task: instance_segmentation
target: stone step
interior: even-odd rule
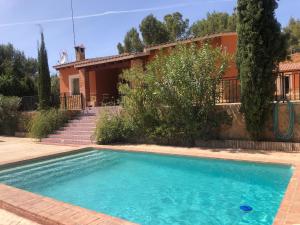
[[[68,139],[86,140],[90,140],[92,135],[90,134],[82,134],[78,135],[74,134],[76,135],[70,134],[52,134],[47,137],[49,138],[53,138]]]
[[[43,143],[60,144],[71,144],[78,145],[76,144],[81,145],[89,145],[94,143],[90,140],[84,140],[68,139],[52,138],[45,138],[44,140],[43,138],[41,142]]]
[[[95,130],[98,117],[100,113],[100,108],[92,108],[91,110],[87,109],[68,123],[63,127],[58,130],[53,134],[50,135],[46,138],[42,139],[42,143],[49,144],[55,144],[62,145],[60,144],[73,145],[84,145],[93,144],[92,138]]]
[[[93,128],[89,127],[63,127],[58,130],[60,131],[89,131],[93,132],[96,127]]]
[[[89,135],[94,133],[94,131],[84,131],[76,130],[72,129],[74,130],[60,130],[55,133],[55,134],[59,134],[66,135],[64,134],[75,135]]]
[[[91,123],[96,124],[97,122],[98,121],[93,119],[89,119],[83,120],[84,119],[80,120],[75,119],[69,122],[70,123],[82,124]]]
[[[67,123],[65,127],[90,127],[91,129],[95,129],[96,127],[95,123],[69,123],[68,125]]]

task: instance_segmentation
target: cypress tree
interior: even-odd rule
[[[41,43],[39,47],[38,54],[38,89],[39,105],[39,109],[46,109],[50,107],[50,102],[51,86],[51,82],[49,69],[48,62],[47,51],[45,45],[43,32],[41,32]]]
[[[275,16],[275,9],[278,7],[277,0],[238,0],[237,12],[238,16],[238,23],[237,25],[238,39],[237,64],[241,83],[241,111],[244,115],[247,129],[253,139],[260,139],[261,135],[264,130],[265,123],[269,116],[272,102],[275,90],[275,82],[276,76],[273,74],[277,72],[278,64],[286,55],[286,43],[285,38],[281,32],[281,27]]]

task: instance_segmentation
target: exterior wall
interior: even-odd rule
[[[250,137],[246,129],[245,121],[243,116],[240,112],[240,104],[230,104],[218,105],[219,109],[226,110],[228,114],[232,117],[232,125],[224,125],[220,128],[219,133],[219,138],[226,140],[250,140]],[[289,114],[287,108],[287,103],[280,103],[279,110],[279,131],[284,134],[287,131],[289,123]],[[294,102],[295,121],[294,128],[294,138],[291,140],[295,142],[300,142],[300,102]],[[267,122],[266,129],[264,133],[262,138],[267,141],[277,141],[274,136],[273,127],[273,114],[271,114],[269,119]]]
[[[59,73],[60,83],[60,92],[62,96],[64,93],[68,93],[70,92],[69,85],[69,76],[77,74],[79,74],[79,71],[73,67],[70,67],[66,68],[60,69]]]
[[[221,39],[221,45],[230,55],[235,56],[237,48],[237,36],[235,35],[231,35],[233,36],[222,36]],[[224,80],[225,79],[228,77],[237,77],[238,73],[235,61],[235,58],[233,58],[230,63],[229,66],[229,68],[226,72],[224,76]]]

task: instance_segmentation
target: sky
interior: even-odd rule
[[[208,12],[225,12],[232,13],[236,5],[236,0],[73,0],[73,5],[75,21],[76,45],[83,44],[86,48],[86,57],[90,58],[117,54],[117,50],[116,46],[118,42],[122,42],[125,34],[132,27],[138,27],[142,19],[150,13],[154,14],[158,19],[162,19],[166,14],[178,11],[182,13],[184,17],[190,19],[190,24],[205,17]],[[73,61],[75,57],[74,48],[71,15],[71,0],[0,0],[0,44],[12,43],[18,49],[22,51],[29,57],[37,57],[37,49],[41,26],[44,33],[46,45],[48,51],[49,65],[52,73],[56,71],[51,67],[58,63],[60,52],[67,51],[69,57],[69,61]],[[280,0],[276,15],[279,22],[286,27],[290,17],[300,18],[300,0]]]

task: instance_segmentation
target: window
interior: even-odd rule
[[[69,76],[69,89],[70,95],[79,95],[80,93],[80,86],[79,75],[73,75]]]
[[[71,88],[72,86],[71,93],[73,95],[79,95],[80,93],[79,82],[79,78],[74,78],[72,79],[72,83]]]

